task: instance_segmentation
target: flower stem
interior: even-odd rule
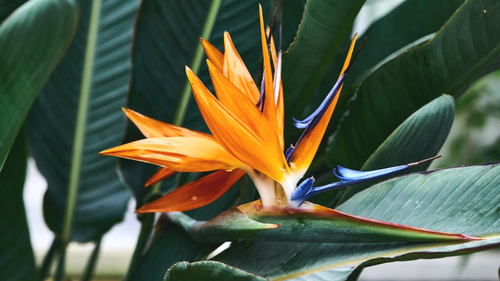
[[[54,238],[52,243],[49,249],[44,258],[39,271],[38,280],[41,281],[45,280],[47,278],[48,274],[53,262],[53,260],[59,250],[60,246],[60,243],[57,238]]]
[[[95,268],[98,258],[100,250],[102,238],[102,235],[96,242],[94,249],[92,252],[91,256],[90,256],[86,267],[82,276],[80,280],[83,281],[91,281],[94,274]]]

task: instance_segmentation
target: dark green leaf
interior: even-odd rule
[[[34,256],[30,240],[29,232],[23,200],[23,189],[25,180],[27,160],[26,133],[22,128],[13,145],[0,176],[0,211],[3,215],[0,220],[0,247],[2,250],[0,257],[0,279],[15,281],[35,280],[36,273]]]
[[[406,120],[383,142],[364,164],[361,170],[367,171],[405,164],[415,162],[437,155],[447,138],[453,123],[455,113],[454,98],[447,95],[443,95],[424,106],[413,114]],[[371,183],[352,186],[342,191],[338,191],[343,194],[338,204],[345,202],[355,194],[374,184],[372,181]],[[421,171],[427,170],[431,162],[427,162],[411,168],[408,172]],[[334,196],[333,194],[328,196],[324,193],[325,197],[330,197]]]
[[[366,0],[355,0],[329,1],[311,0],[306,3],[303,17],[296,38],[287,51],[283,56],[283,64],[282,77],[285,96],[285,107],[287,111],[286,126],[288,132],[292,130],[291,116],[300,117],[305,107],[333,61],[340,47],[350,32],[355,18],[365,1]]]
[[[0,0],[0,23],[4,20],[15,10],[20,6],[26,2],[26,0]]]
[[[65,53],[75,32],[78,20],[78,7],[73,1],[59,0],[33,0],[19,8],[6,20],[0,26],[0,120],[0,171],[7,156],[11,146],[28,113],[29,109],[43,85],[47,80],[50,74]]]
[[[96,239],[106,232],[116,223],[122,220],[130,194],[122,185],[116,173],[116,159],[97,155],[100,151],[120,144],[124,128],[124,118],[120,107],[124,106],[130,77],[130,43],[133,23],[138,5],[138,1],[107,0],[102,2],[98,24],[98,32],[95,46],[88,43],[91,8],[92,1],[84,1],[82,7],[82,16],[76,36],[66,56],[51,77],[34,105],[29,117],[30,146],[38,167],[48,182],[48,189],[44,198],[44,217],[50,229],[56,233],[60,232],[67,199],[70,182],[77,180],[78,190],[73,224],[72,239],[81,242],[85,242]],[[85,63],[94,70],[86,82],[83,78]],[[84,57],[89,49],[96,51],[94,59]],[[81,99],[84,87],[89,87],[89,97]],[[81,119],[85,122],[83,126],[78,127],[77,123]],[[78,107],[88,101],[87,109]],[[81,153],[74,153],[79,146],[83,149]],[[76,158],[81,156],[81,161],[73,163]],[[72,168],[77,172],[71,176]],[[78,120],[77,113],[82,118]]]
[[[367,38],[366,46],[356,59],[356,63],[349,72],[349,74],[346,78],[346,85],[350,85],[366,71],[387,57],[400,49],[424,36],[438,31],[443,25],[464,2],[464,0],[450,0],[444,1],[422,0],[408,0],[403,2],[389,13],[372,24],[361,36]]]
[[[355,169],[361,167],[364,162],[389,135],[400,124],[417,109],[442,94],[458,95],[475,79],[500,66],[500,59],[496,59],[500,51],[500,36],[496,30],[496,26],[500,26],[500,17],[493,16],[496,12],[500,12],[500,2],[493,0],[469,0],[460,8],[439,32],[428,42],[405,52],[368,73],[346,94],[353,98],[350,102],[348,115],[341,121],[339,129],[333,136],[328,155],[328,163],[332,165],[340,164]]]
[[[143,280],[156,280],[164,275],[167,269],[175,263],[179,261],[194,261],[198,260],[216,248],[218,245],[202,245],[194,240],[177,226],[172,224],[163,217],[157,224],[153,240],[150,247],[138,264],[132,280],[142,281]],[[213,203],[198,209],[187,212],[190,216],[203,220],[207,220],[212,218],[223,211],[229,209],[236,203],[238,192],[237,188],[233,187]]]
[[[500,163],[491,164],[447,169],[413,174],[381,183],[356,195],[338,208],[341,211],[369,218],[447,232],[456,232],[483,237],[485,240],[453,245],[438,243],[383,243],[363,244],[359,243],[347,244],[293,243],[262,242],[253,244],[243,243],[236,244],[215,258],[225,263],[268,278],[287,278],[332,268],[338,270],[340,274],[345,275],[346,265],[353,265],[351,271],[357,266],[370,265],[392,261],[442,257],[469,253],[500,245],[500,214],[498,210],[500,178]],[[336,276],[332,270],[332,279]]]
[[[173,265],[167,272],[163,280],[166,281],[185,281],[206,280],[235,281],[264,281],[265,279],[260,277],[226,265],[220,262],[208,261],[204,261],[202,262],[189,263],[187,262],[180,262]]]

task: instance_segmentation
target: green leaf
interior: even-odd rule
[[[33,0],[19,8],[6,20],[0,26],[0,117],[0,171],[8,154],[10,148],[28,113],[29,109],[43,85],[68,48],[77,26],[78,18],[78,7],[73,1],[59,0]]]
[[[367,171],[405,164],[419,161],[437,155],[447,138],[453,123],[455,113],[454,98],[447,95],[442,95],[424,106],[414,113],[399,126],[377,149],[364,164],[361,170]],[[343,195],[337,205],[346,201],[355,194],[367,188],[376,182],[371,182],[366,184],[355,185],[339,191]],[[426,162],[410,169],[404,173],[426,170],[432,162]],[[336,194],[323,194],[322,202],[328,202],[328,198],[333,198]]]
[[[292,242],[338,243],[410,242],[455,241],[460,243],[466,240],[473,240],[477,238],[456,234],[439,232],[388,223],[376,220],[368,220],[362,217],[354,216],[310,203],[305,203],[298,209],[270,209],[262,208],[260,201],[255,201],[226,211],[207,222],[197,221],[179,212],[167,213],[169,220],[184,228],[193,238],[201,243],[222,243],[228,241],[259,241]]]
[[[347,75],[345,85],[350,85],[366,71],[387,57],[400,49],[425,36],[433,33],[439,30],[443,25],[464,2],[464,0],[450,0],[444,1],[422,0],[408,0],[403,2],[386,15],[373,23],[361,36],[367,38],[366,46],[358,55],[355,63]],[[343,58],[338,59],[343,62]]]
[[[179,261],[195,261],[201,258],[200,253],[203,250],[204,246],[196,242],[187,235],[183,231],[171,224],[165,222],[156,230],[151,245],[146,254],[137,266],[131,280],[135,280],[139,281],[146,280],[161,280],[165,275],[166,270],[175,263]]]
[[[0,220],[0,248],[2,248],[2,253],[0,256],[0,279],[16,281],[35,280],[36,273],[34,256],[30,240],[29,232],[23,198],[23,189],[25,180],[27,160],[26,131],[22,129],[16,139],[13,145],[0,176],[0,211],[3,215]]]
[[[178,227],[174,225],[164,216],[161,216],[155,228],[155,232],[151,244],[138,264],[132,279],[137,281],[148,280],[157,280],[163,276],[168,268],[178,261],[194,261],[198,260],[215,249],[218,245],[202,245],[193,239]],[[193,217],[202,220],[207,220],[232,207],[236,201],[239,190],[234,187],[227,192],[213,203],[198,209],[186,213]]]
[[[365,1],[366,0],[357,0],[327,1],[311,0],[306,3],[303,17],[297,35],[294,41],[283,55],[283,64],[282,77],[285,96],[285,106],[288,116],[300,117],[307,104],[333,61],[338,51],[345,39],[350,34],[351,28],[355,18]],[[293,130],[291,118],[286,118],[286,125],[287,131]]]
[[[0,0],[0,23],[6,19],[10,14],[20,6],[26,2],[26,0]]]
[[[84,1],[82,7],[82,16],[76,36],[66,56],[54,72],[34,105],[29,118],[29,139],[31,150],[39,169],[48,182],[48,188],[44,198],[44,215],[46,223],[52,231],[63,234],[63,240],[69,238],[69,228],[72,224],[71,240],[85,242],[96,239],[106,232],[116,223],[122,220],[131,193],[123,187],[116,173],[116,159],[97,155],[100,151],[120,144],[125,124],[121,107],[124,106],[130,77],[130,53],[133,22],[138,5],[138,1],[105,0],[101,6],[99,1]]]
[[[493,15],[500,10],[500,2],[492,0],[469,0],[460,8],[446,24],[430,41],[407,51],[369,72],[346,93],[352,99],[349,104],[349,113],[341,122],[337,131],[332,137],[328,154],[328,164],[333,165],[339,164],[355,169],[361,167],[364,162],[389,135],[400,124],[417,109],[443,93],[451,95],[459,95],[473,81],[486,73],[499,67],[500,36],[494,28],[500,25],[500,18]]]
[[[180,262],[173,265],[167,272],[163,280],[166,281],[178,281],[201,280],[240,281],[264,281],[265,279],[260,277],[226,265],[220,262],[208,261],[204,261],[202,262],[189,263],[187,262]]]
[[[339,211],[378,220],[447,232],[457,232],[484,238],[483,240],[453,245],[442,243],[377,243],[367,244],[359,243],[345,244],[260,242],[251,244],[245,243],[236,244],[215,259],[263,277],[284,279],[332,268],[332,279],[336,270],[345,275],[346,266],[351,264],[352,270],[358,266],[365,266],[394,261],[430,258],[464,254],[486,249],[500,245],[500,213],[498,209],[500,178],[500,163],[491,164],[445,169],[408,175],[381,183],[356,195],[338,208]]]

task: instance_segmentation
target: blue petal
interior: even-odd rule
[[[370,180],[378,178],[398,172],[410,168],[406,165],[403,165],[382,169],[370,171],[359,171],[346,168],[339,165],[334,171],[335,176],[340,180],[346,182],[358,181],[359,182]]]
[[[291,157],[291,156],[295,150],[295,146],[291,145],[285,152],[285,158],[288,163],[289,161]]]
[[[296,147],[299,145],[300,141],[312,131],[321,119],[328,108],[334,99],[343,83],[345,77],[345,73],[340,76],[340,77],[328,95],[322,103],[315,112],[308,117],[302,121],[297,120],[299,125],[293,124],[298,128],[305,128],[295,146]],[[294,152],[293,151],[291,153],[287,159],[288,162]]]
[[[337,81],[327,96],[321,104],[312,114],[301,121],[293,117],[292,118],[294,121],[294,126],[299,129],[305,128],[313,122],[314,123],[313,128],[317,124],[328,108],[336,96],[340,87],[344,81],[345,74],[342,74]]]
[[[382,169],[370,171],[358,171],[339,166],[332,171],[340,181],[325,185],[324,186],[312,187],[313,182],[306,182],[306,180],[302,183],[292,195],[292,200],[298,202],[302,203],[309,198],[323,192],[342,188],[376,179],[393,174],[408,169],[413,163],[409,165],[403,165]],[[309,183],[312,186],[308,186]]]
[[[296,200],[307,195],[311,190],[313,184],[315,180],[312,176],[311,178],[308,178],[303,181],[292,194],[291,198],[292,200]]]

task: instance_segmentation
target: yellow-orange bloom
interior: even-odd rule
[[[311,163],[318,148],[338,99],[338,93],[315,121],[314,126],[302,136],[294,151],[285,157],[283,134],[284,109],[283,104],[283,92],[279,72],[281,68],[281,50],[278,54],[273,44],[269,51],[260,8],[260,23],[264,70],[264,86],[260,91],[235,48],[229,34],[224,33],[224,55],[206,40],[200,39],[207,56],[208,67],[216,95],[212,94],[192,71],[186,67],[186,73],[191,85],[194,97],[202,115],[212,134],[204,134],[151,119],[129,109],[123,110],[147,138],[103,151],[102,155],[111,155],[158,165],[164,167],[148,181],[147,186],[159,181],[177,172],[191,172],[218,171],[199,180],[181,187],[159,199],[143,206],[137,212],[174,211],[184,211],[200,207],[214,201],[232,186],[245,172],[252,179],[261,197],[263,206],[285,207],[290,206],[297,207],[297,203],[292,200],[292,194]],[[348,66],[355,42],[354,37],[342,73]],[[271,63],[277,73],[272,74]],[[336,93],[340,92],[341,84]]]

